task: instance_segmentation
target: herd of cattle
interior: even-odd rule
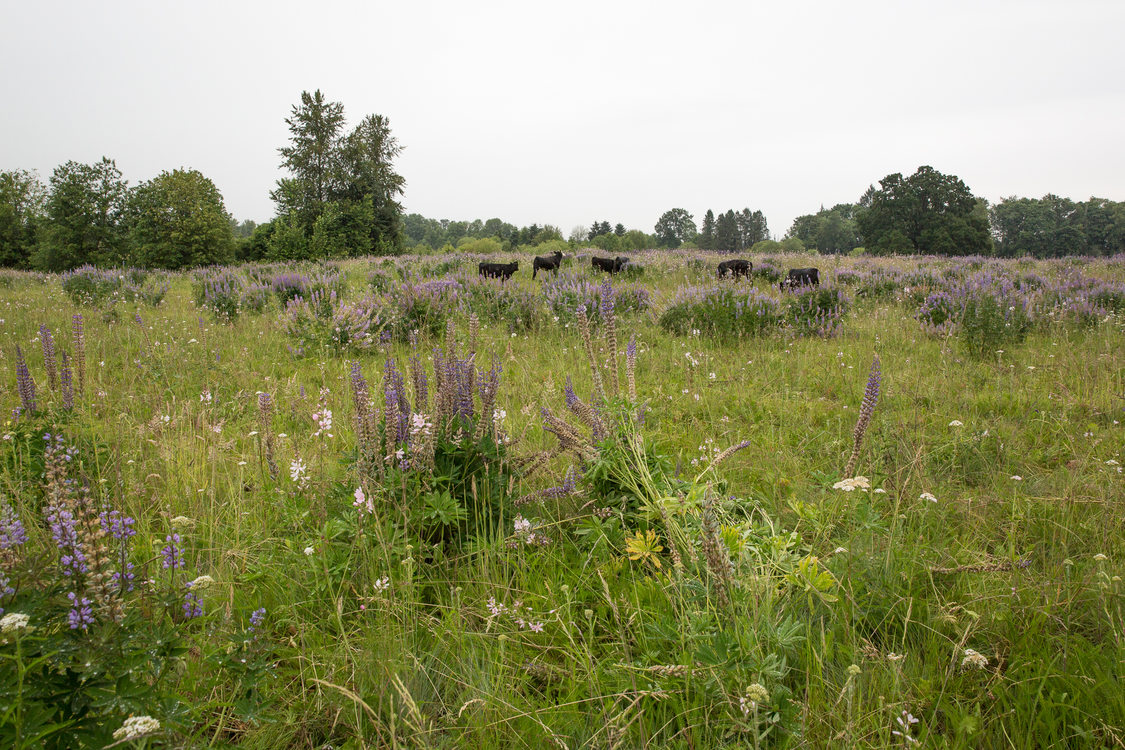
[[[819,270],[813,267],[790,269],[786,277],[778,284],[782,291],[808,286],[819,286]],[[749,277],[753,267],[751,261],[740,259],[733,259],[720,262],[717,267],[718,278],[731,277]],[[506,280],[518,270],[518,261],[507,263],[481,262],[478,267],[478,275]],[[620,273],[631,260],[624,256],[605,258],[594,256],[590,258],[592,268],[612,274]],[[561,265],[563,254],[557,251],[550,256],[535,256],[533,263],[533,279],[535,279],[539,270],[557,273]]]

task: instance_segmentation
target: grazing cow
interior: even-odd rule
[[[478,270],[479,275],[494,278],[499,278],[504,281],[511,277],[513,273],[518,270],[518,260],[507,264],[483,262],[479,263]]]
[[[593,268],[613,274],[620,272],[629,261],[629,257],[619,256],[612,258],[603,258],[595,256],[591,258]]]
[[[557,251],[549,256],[535,256],[533,263],[533,279],[535,279],[538,270],[551,271],[557,273],[560,267],[563,254],[561,251]]]
[[[780,282],[779,287],[781,291],[786,291],[805,286],[819,286],[819,270],[816,268],[806,268],[790,269],[786,278]]]
[[[752,262],[741,259],[734,259],[721,262],[718,265],[718,278],[722,278],[728,274],[736,278],[740,276],[747,277],[750,273],[752,269]]]

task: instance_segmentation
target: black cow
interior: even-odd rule
[[[718,277],[720,279],[729,274],[734,277],[747,277],[750,273],[752,269],[752,262],[741,259],[734,259],[721,262],[718,265]]]
[[[819,286],[819,270],[816,268],[806,268],[790,269],[786,278],[780,282],[779,287],[781,291],[786,291],[805,286]]]
[[[507,264],[483,262],[479,263],[478,270],[479,275],[492,278],[499,278],[503,281],[511,277],[518,269],[518,260]]]
[[[563,254],[561,251],[557,251],[549,256],[535,256],[533,263],[533,279],[535,279],[538,270],[552,271],[557,273],[560,267]]]
[[[619,256],[612,258],[604,258],[593,256],[591,260],[593,268],[613,274],[620,272],[629,261],[629,257]]]

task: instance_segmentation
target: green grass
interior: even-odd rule
[[[669,336],[656,323],[678,284],[709,280],[712,272],[668,253],[646,260],[641,284],[654,294],[653,310],[617,318],[619,345],[637,336],[637,399],[647,405],[643,427],[623,427],[620,455],[604,452],[605,469],[636,483],[635,492],[587,480],[576,495],[506,510],[475,535],[431,545],[411,515],[422,500],[416,489],[378,488],[378,512],[359,523],[352,502],[357,483],[355,422],[346,359],[324,351],[293,358],[273,308],[224,326],[194,306],[189,275],[175,276],[159,308],[120,302],[115,320],[94,308],[73,308],[55,279],[16,278],[0,290],[0,409],[16,408],[15,346],[21,346],[38,387],[40,414],[5,422],[0,488],[30,529],[28,548],[52,549],[39,512],[43,494],[41,433],[62,433],[75,444],[95,497],[137,518],[136,567],[155,578],[172,518],[184,516],[187,570],[216,580],[201,593],[205,617],[174,625],[186,646],[157,685],[99,712],[110,732],[131,712],[160,718],[159,746],[486,748],[900,747],[895,719],[905,710],[919,719],[912,733],[926,747],[1111,747],[1125,744],[1125,695],[1118,682],[1125,649],[1122,583],[1125,480],[1120,472],[1125,406],[1125,328],[1114,317],[1093,327],[1040,326],[1001,354],[973,356],[954,340],[928,337],[899,298],[855,299],[837,339],[795,338],[782,333],[732,340]],[[591,399],[592,378],[576,325],[545,317],[538,329],[512,334],[505,323],[481,324],[477,368],[495,356],[504,368],[496,406],[505,410],[512,458],[555,447],[539,408],[570,418],[562,393],[568,375],[582,400]],[[70,349],[70,315],[86,318],[87,388],[71,414],[47,385],[37,327],[48,324],[60,349]],[[858,470],[882,493],[833,490],[847,461],[871,357],[879,351],[883,390],[865,439]],[[727,585],[705,561],[701,500],[706,495],[732,563]],[[269,477],[256,411],[258,391],[273,394],[279,478]],[[395,344],[359,356],[373,393],[380,392],[383,362],[390,353],[404,370],[410,347]],[[510,490],[513,497],[558,483],[571,459],[558,457]],[[552,542],[534,547],[513,539],[516,512],[538,523]],[[640,530],[655,529],[663,550],[631,561],[625,542]],[[344,263],[349,300],[364,295],[373,261]],[[750,443],[699,481],[701,451]],[[334,415],[333,437],[312,437],[320,388]],[[246,654],[238,649],[251,611],[268,610],[260,636]],[[769,700],[744,714],[739,701],[753,682],[768,690]],[[5,611],[49,611],[26,587]],[[95,635],[65,631],[65,619],[36,634],[77,642]],[[309,485],[302,489],[287,474],[296,451],[308,466]],[[598,517],[593,510],[616,505],[615,492],[631,495],[632,510]],[[1082,270],[1125,281],[1119,259]],[[984,670],[961,668],[966,647],[988,657]],[[15,674],[11,643],[0,646],[2,680]],[[533,290],[527,257],[513,283]],[[818,259],[823,275],[849,260]],[[158,609],[143,611],[146,623],[169,621]],[[606,360],[601,330],[594,330],[598,361]],[[457,316],[458,339],[467,340],[468,319]],[[442,341],[423,339],[422,358]],[[145,321],[148,344],[132,317]],[[96,637],[117,638],[109,624]]]

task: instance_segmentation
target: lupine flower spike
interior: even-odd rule
[[[858,461],[863,439],[878,400],[881,383],[881,372],[879,356],[876,354],[873,359],[857,422],[853,434],[853,445],[852,452],[844,472],[844,477],[852,477]]]

